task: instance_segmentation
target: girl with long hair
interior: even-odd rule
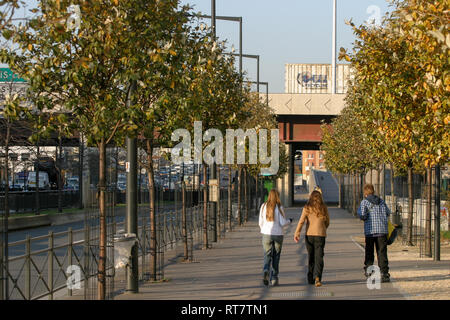
[[[309,284],[313,284],[317,287],[322,286],[322,275],[324,264],[323,260],[326,235],[326,231],[330,222],[328,210],[323,200],[321,192],[315,189],[311,194],[309,200],[302,210],[302,214],[297,226],[294,237],[294,241],[298,243],[300,238],[300,234],[303,226],[306,221],[306,228],[305,243],[308,254],[308,270],[307,279]]]
[[[262,241],[264,252],[263,275],[263,282],[266,287],[269,283],[269,276],[272,285],[274,286],[278,285],[279,264],[284,234],[283,229],[284,226],[292,222],[292,219],[287,219],[280,201],[279,194],[274,188],[269,193],[267,201],[261,205],[259,219],[259,225],[263,236]],[[272,265],[271,273],[269,272]]]

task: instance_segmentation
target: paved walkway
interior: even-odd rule
[[[195,263],[170,263],[165,269],[165,275],[170,281],[162,283],[140,283],[140,292],[136,294],[122,294],[115,297],[116,300],[141,300],[145,299],[184,300],[221,299],[243,300],[250,299],[256,300],[264,299],[405,299],[404,295],[395,287],[395,283],[382,283],[380,289],[368,290],[363,273],[363,250],[352,240],[352,236],[361,235],[363,227],[361,222],[342,209],[330,208],[330,217],[331,221],[325,248],[323,286],[319,288],[306,284],[307,254],[304,242],[304,229],[301,241],[297,245],[292,239],[300,213],[300,208],[290,208],[286,210],[287,216],[294,219],[293,224],[289,225],[286,229],[280,264],[280,286],[265,288],[262,283],[262,268],[263,252],[256,216],[244,226],[237,228],[213,245],[213,249],[205,250],[195,250]]]

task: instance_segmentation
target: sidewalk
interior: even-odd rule
[[[195,263],[179,263],[169,264],[165,269],[165,276],[170,281],[162,283],[141,283],[138,294],[121,294],[115,297],[116,300],[137,300],[154,299],[175,300],[230,299],[234,300],[285,299],[406,299],[405,295],[396,288],[395,283],[382,283],[381,289],[368,290],[363,273],[363,252],[360,246],[353,241],[352,236],[361,236],[363,229],[362,223],[342,209],[329,208],[331,221],[325,248],[323,286],[318,289],[306,283],[307,254],[304,242],[304,229],[299,245],[293,241],[293,234],[301,212],[301,208],[288,208],[285,213],[295,221],[286,228],[285,236],[280,264],[280,286],[265,288],[262,283],[262,267],[263,255],[258,223],[256,216],[244,226],[235,229],[218,242],[213,244],[213,249],[195,251]]]

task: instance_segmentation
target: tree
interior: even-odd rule
[[[342,48],[340,57],[351,62],[355,70],[354,89],[348,93],[358,102],[353,105],[367,130],[369,140],[381,159],[393,164],[399,171],[408,171],[409,185],[408,243],[412,244],[412,169],[420,170],[435,164],[447,162],[449,154],[448,119],[449,110],[448,103],[449,82],[448,65],[448,11],[444,1],[408,0],[403,2],[395,1],[393,13],[386,18],[382,26],[378,28],[363,26],[358,27],[350,23],[358,39],[355,43],[354,53],[350,55]]]
[[[163,1],[134,1],[129,10],[135,10],[137,15],[142,16],[139,20],[131,19],[128,23],[131,31],[128,36],[129,59],[126,60],[128,78],[135,81],[136,87],[132,93],[133,102],[131,107],[126,110],[124,116],[126,120],[125,128],[129,136],[138,137],[140,147],[146,152],[146,161],[142,163],[148,174],[148,179],[150,206],[150,272],[152,280],[156,280],[156,230],[155,189],[153,155],[156,146],[168,145],[172,132],[185,121],[185,117],[189,110],[183,100],[186,95],[191,79],[192,68],[197,64],[198,56],[195,51],[198,45],[196,35],[189,24],[189,7],[177,8],[179,0]],[[143,20],[148,21],[158,21],[158,23],[147,25],[142,23]]]
[[[100,242],[98,298],[104,300],[106,291],[106,161],[106,146],[125,126],[124,118],[125,104],[129,74],[125,70],[130,51],[130,44],[128,40],[130,19],[140,20],[143,25],[149,25],[143,16],[132,8],[135,1],[105,1],[82,1],[43,1],[39,4],[41,13],[27,23],[30,30],[20,30],[12,38],[20,47],[21,53],[8,58],[8,62],[12,69],[17,69],[29,81],[30,91],[34,93],[33,102],[41,112],[50,109],[71,113],[70,119],[87,139],[87,144],[99,148],[99,179],[98,190],[100,213]],[[79,5],[81,14],[80,25],[74,29],[67,27],[67,10],[69,5]]]
[[[20,7],[20,6],[24,4],[24,2],[20,0],[0,0],[0,32],[4,31],[5,29],[8,30],[11,25],[14,14]]]

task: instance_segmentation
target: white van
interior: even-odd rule
[[[42,190],[46,190],[50,189],[50,185],[48,173],[44,171],[45,172],[40,171],[39,174],[39,189]],[[36,188],[36,171],[32,171],[28,173],[28,179],[27,183],[28,187],[28,190],[35,190]]]

